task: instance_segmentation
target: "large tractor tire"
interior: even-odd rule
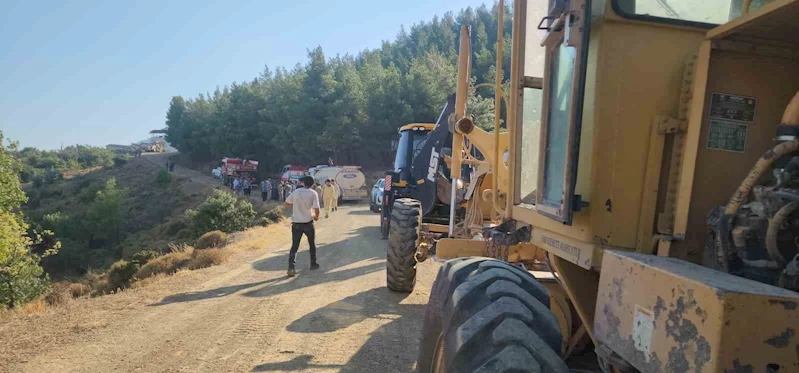
[[[468,258],[449,261],[442,266],[433,285],[424,320],[418,363],[418,373],[517,372],[539,372],[568,373],[569,369],[558,353],[561,348],[561,336],[558,321],[549,309],[549,296],[547,290],[528,272],[505,262],[486,258]]]
[[[416,251],[416,242],[419,234],[421,215],[421,203],[415,200],[404,198],[395,201],[391,212],[391,217],[388,230],[387,265],[387,285],[389,289],[400,292],[411,292],[415,286],[416,274],[414,255]]]

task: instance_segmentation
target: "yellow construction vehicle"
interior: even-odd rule
[[[799,254],[799,4],[799,0],[516,0],[513,6],[510,84],[507,97],[497,89],[494,133],[475,128],[466,106],[471,55],[468,26],[461,29],[456,104],[450,123],[454,130],[451,156],[444,159],[450,167],[452,194],[471,196],[454,205],[446,237],[430,241],[420,220],[414,236],[417,262],[431,254],[446,261],[437,275],[426,311],[417,371],[423,372],[569,372],[569,362],[595,352],[596,368],[604,372],[799,372]],[[472,166],[471,182],[460,182],[463,164]],[[498,2],[498,35],[503,35],[503,4]],[[502,37],[498,37],[497,67],[502,65]],[[505,129],[500,126],[501,105],[506,106]],[[503,84],[500,68],[494,86]]]

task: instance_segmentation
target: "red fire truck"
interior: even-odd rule
[[[257,182],[257,170],[258,162],[259,161],[235,158],[224,158],[222,161],[222,179],[225,185],[231,185],[233,181],[237,176],[250,178],[253,182]]]
[[[284,166],[281,170],[281,181],[288,181],[294,183],[301,181],[303,177],[308,175],[308,166],[294,165],[289,164]]]

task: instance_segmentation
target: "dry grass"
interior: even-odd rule
[[[219,248],[224,247],[228,238],[228,235],[221,231],[218,230],[204,233],[195,243],[194,247],[201,250],[215,248]]]
[[[214,249],[196,250],[193,255],[187,266],[187,268],[191,270],[209,267],[215,265],[223,264],[232,254],[232,252],[226,249],[220,248]]]
[[[78,298],[88,296],[91,292],[91,288],[87,285],[83,283],[73,283],[68,286],[68,290],[72,297],[73,298]]]
[[[157,274],[147,278],[141,279],[137,279],[137,281],[133,282],[129,288],[130,289],[140,289],[158,283],[167,279],[171,276],[163,273],[161,274]]]
[[[175,251],[151,260],[139,269],[135,276],[138,279],[145,279],[160,274],[173,274],[179,269],[187,265],[192,258],[194,250],[192,247],[187,246],[181,251]]]
[[[48,302],[41,298],[40,298],[26,304],[22,308],[22,312],[27,315],[39,314],[45,312],[48,308]]]

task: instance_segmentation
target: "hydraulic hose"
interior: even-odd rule
[[[778,264],[780,268],[784,267],[787,263],[787,261],[782,255],[777,245],[777,237],[781,227],[785,222],[787,220],[788,216],[799,208],[799,201],[795,200],[785,205],[770,219],[767,230],[765,241],[767,251],[772,260]]]
[[[760,177],[774,162],[777,159],[785,155],[799,150],[799,140],[792,140],[777,145],[772,149],[763,154],[740,185],[729,201],[719,223],[719,235],[720,243],[717,247],[717,260],[722,270],[729,273],[728,253],[730,252],[730,223]]]

